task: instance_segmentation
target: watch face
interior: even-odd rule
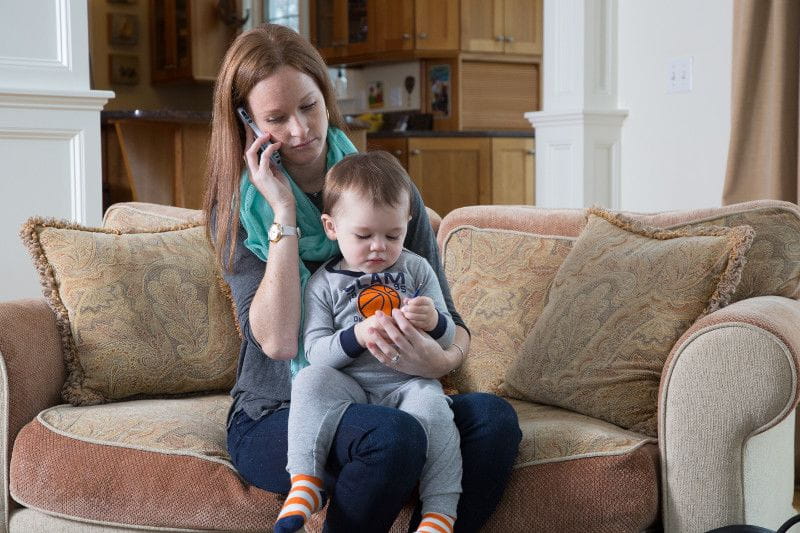
[[[268,232],[268,236],[271,241],[275,241],[281,237],[280,226],[276,224],[272,224],[274,225],[271,225]]]

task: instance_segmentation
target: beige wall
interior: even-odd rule
[[[112,89],[117,96],[106,105],[106,110],[155,109],[194,110],[210,110],[211,106],[212,87],[211,83],[205,83],[153,86],[150,82],[150,40],[148,19],[150,0],[134,0],[134,4],[110,3],[106,0],[89,0],[89,32],[92,79],[92,89]],[[110,45],[108,41],[108,29],[107,16],[108,12],[134,14],[138,16],[139,30],[138,43],[133,45]],[[131,54],[139,57],[139,83],[135,85],[111,84],[109,78],[109,53]]]

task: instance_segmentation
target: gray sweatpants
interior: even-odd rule
[[[462,468],[459,433],[455,425],[449,399],[437,380],[409,376],[388,368],[370,356],[361,356],[355,364],[341,369],[312,365],[301,370],[293,379],[288,428],[288,458],[287,469],[291,475],[302,474],[313,475],[321,479],[335,432],[342,416],[349,405],[355,403],[367,403],[397,408],[414,416],[423,427],[427,437],[427,454],[420,481],[420,495],[423,513],[434,512],[455,516],[461,489]]]

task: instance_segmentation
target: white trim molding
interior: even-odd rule
[[[7,108],[78,110],[101,111],[107,102],[115,96],[115,92],[97,90],[75,91],[54,91],[38,90],[6,89],[0,88],[0,107]]]
[[[548,207],[584,207],[598,205],[618,210],[621,202],[620,180],[621,126],[628,113],[623,110],[606,111],[530,112],[524,115],[535,128],[537,149],[536,188],[537,205]]]
[[[545,0],[544,11],[543,111],[525,113],[525,116],[536,130],[537,157],[536,162],[536,204],[547,207],[583,207],[596,205],[619,209],[621,201],[620,183],[621,129],[628,112],[617,107],[617,34],[618,0]]]

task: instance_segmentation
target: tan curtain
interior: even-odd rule
[[[731,135],[726,176],[722,201],[724,205],[756,199],[776,199],[798,202],[800,175],[798,171],[798,74],[800,70],[800,0],[736,0],[734,7],[733,36],[733,70]]]

